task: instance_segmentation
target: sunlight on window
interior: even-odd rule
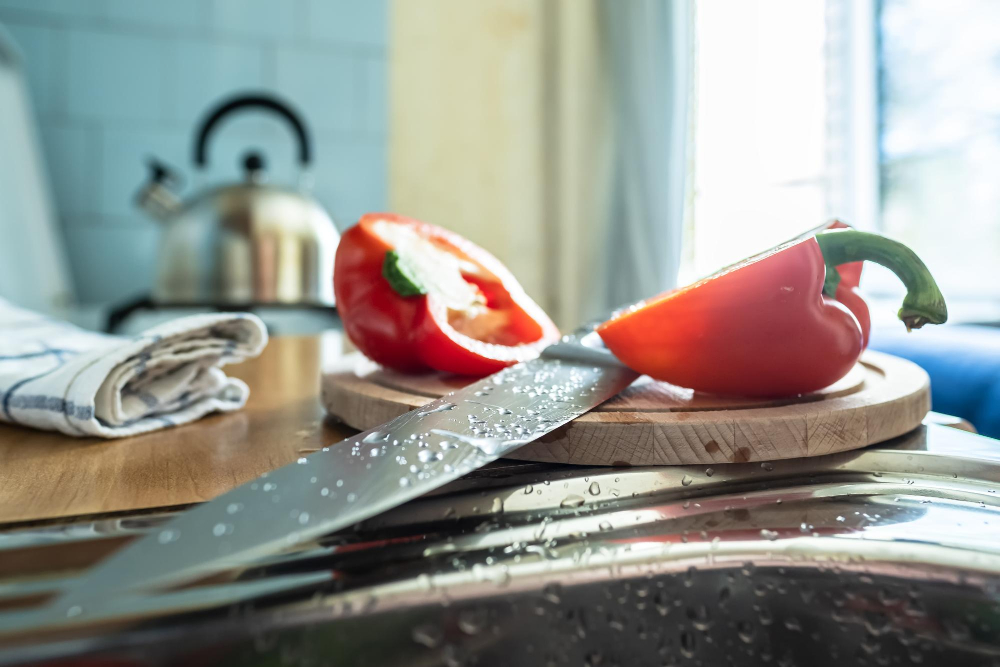
[[[686,254],[680,278],[682,284],[823,222],[828,216],[825,197],[825,152],[824,3],[785,0],[763,3],[735,1],[699,2],[697,17],[697,84],[695,117],[694,198],[685,242]]]
[[[1000,41],[996,40],[1000,4],[991,0],[881,0],[778,1],[763,3],[714,0],[697,4],[697,80],[694,138],[694,191],[686,232],[681,281],[686,282],[836,216],[867,229],[874,229],[907,243],[927,262],[948,299],[956,320],[982,320],[1000,317],[1000,185]],[[880,266],[868,266],[861,288],[878,305],[876,320],[891,319],[903,289],[896,277]]]
[[[946,297],[952,301],[993,300],[1000,296],[1000,138],[1000,41],[996,38],[1000,19],[1000,5],[993,0],[966,0],[944,3],[933,0],[884,0],[880,17],[882,102],[882,218],[884,231],[911,245],[931,267]]]

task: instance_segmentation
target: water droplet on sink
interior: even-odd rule
[[[458,620],[459,629],[466,634],[471,635],[475,635],[481,632],[487,626],[487,616],[485,610],[465,610],[460,613]]]
[[[585,502],[585,499],[581,496],[573,494],[565,497],[560,503],[560,507],[565,508],[574,508],[582,506]]]
[[[415,642],[429,648],[435,648],[440,645],[444,636],[442,631],[439,627],[427,624],[413,628],[412,637]]]

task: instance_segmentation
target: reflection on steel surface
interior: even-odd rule
[[[289,553],[181,590],[108,607],[104,619],[68,619],[28,634],[19,622],[29,609],[12,609],[0,617],[7,662],[31,662],[85,654],[152,664],[476,664],[481,665],[740,664],[991,664],[1000,657],[1000,442],[949,429],[928,427],[875,448],[809,460],[713,466],[711,476],[701,467],[604,469],[498,463],[431,495]],[[24,550],[33,537],[63,549],[102,537],[54,539],[43,531],[23,531],[6,554]],[[71,573],[57,572],[29,582],[37,597],[61,590]],[[0,580],[0,602],[10,609],[29,581]]]

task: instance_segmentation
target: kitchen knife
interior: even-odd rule
[[[550,432],[619,393],[636,379],[637,374],[618,362],[604,346],[591,325],[547,348],[539,358],[512,366],[420,408],[259,477],[181,515],[104,560],[52,603],[50,609],[56,618],[85,617],[100,610],[103,601],[177,585],[254,560],[357,523],[427,493]]]

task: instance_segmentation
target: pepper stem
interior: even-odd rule
[[[872,261],[887,268],[897,275],[908,291],[897,316],[909,330],[919,328],[928,323],[941,324],[947,320],[947,310],[944,298],[927,267],[913,251],[901,243],[879,235],[850,229],[820,232],[816,236],[829,272],[839,265],[857,261]]]

